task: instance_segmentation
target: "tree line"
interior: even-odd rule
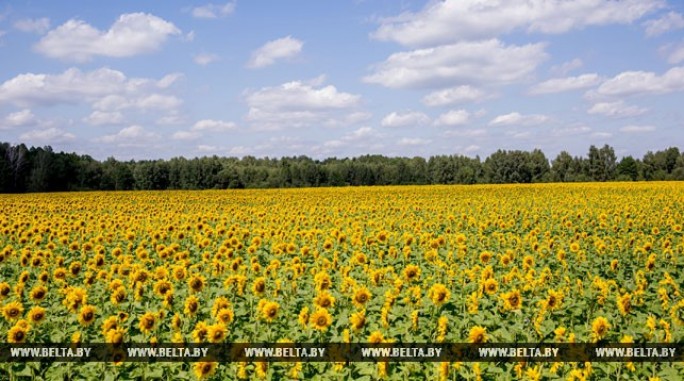
[[[98,161],[87,155],[54,151],[50,146],[29,148],[22,144],[0,143],[0,193],[102,190],[142,190],[311,187],[332,186],[509,183],[618,181],[684,180],[684,154],[676,147],[647,153],[641,158],[626,156],[618,160],[613,148],[606,144],[602,148],[591,145],[586,156],[573,156],[564,150],[550,161],[542,151],[498,150],[483,160],[460,155],[442,155],[428,157],[387,157],[380,155],[368,155],[352,158],[332,158],[317,160],[305,156],[274,158],[259,158],[248,156],[242,158],[213,156],[190,159],[177,157],[167,160],[120,161],[111,157],[103,161]]]

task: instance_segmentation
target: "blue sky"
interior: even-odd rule
[[[221,2],[141,1],[8,1],[0,2],[0,140],[89,154],[96,158],[145,159],[215,155],[272,157],[306,155],[317,158],[382,154],[392,156],[428,156],[438,154],[488,155],[498,149],[542,149],[551,160],[562,150],[584,156],[590,144],[614,146],[619,157],[684,144],[684,2],[677,0],[472,0],[426,1],[363,0],[337,1],[252,1]]]

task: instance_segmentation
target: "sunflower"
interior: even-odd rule
[[[444,284],[438,283],[432,286],[429,291],[429,296],[435,305],[440,306],[447,302],[450,299],[451,293]]]
[[[592,328],[592,336],[596,342],[597,341],[603,339],[607,334],[611,327],[611,326],[607,319],[602,316],[600,316],[593,320],[591,330]]]
[[[126,332],[123,327],[116,327],[116,328],[108,330],[105,335],[105,343],[119,344],[123,342],[124,340],[124,336]]]
[[[377,331],[373,331],[369,336],[368,338],[368,342],[372,344],[379,344],[384,342],[385,340],[384,336],[381,332]]]
[[[195,275],[191,277],[190,277],[188,281],[188,284],[191,290],[195,292],[199,292],[203,289],[206,282],[204,276],[199,275]]]
[[[224,324],[230,324],[234,319],[234,313],[232,309],[228,308],[221,308],[216,315],[216,320]]]
[[[31,291],[30,296],[31,300],[36,301],[40,301],[44,300],[46,296],[48,291],[46,287],[42,285],[39,285],[34,287]]]
[[[14,301],[5,305],[2,312],[4,317],[7,321],[14,321],[20,318],[23,313],[24,309],[23,305],[19,301]]]
[[[95,318],[96,309],[94,306],[90,305],[86,305],[81,308],[78,318],[79,323],[83,326],[88,326],[92,324],[94,322]]]
[[[188,315],[193,316],[196,314],[199,309],[199,300],[196,296],[192,295],[186,299],[186,300],[184,304],[184,313]]]
[[[489,295],[491,295],[495,294],[498,290],[498,283],[495,279],[491,278],[489,278],[484,281],[483,286],[484,292]]]
[[[222,323],[218,323],[207,327],[207,331],[208,341],[212,343],[219,343],[224,341],[227,334],[227,330],[226,326]]]
[[[332,317],[328,310],[324,308],[319,308],[311,315],[310,319],[310,323],[313,328],[317,330],[324,331],[332,324]]]
[[[263,305],[261,309],[262,314],[264,318],[265,319],[269,322],[272,322],[277,316],[280,305],[276,302],[272,301],[268,301],[263,304]]]
[[[468,337],[469,341],[469,342],[477,344],[486,343],[488,339],[487,336],[486,328],[479,326],[475,326],[470,329]]]
[[[519,290],[513,290],[501,295],[504,302],[504,310],[519,310],[522,305],[522,298]]]
[[[616,297],[616,299],[617,307],[621,315],[625,316],[626,315],[630,312],[632,305],[631,298],[632,298],[631,294],[627,293],[624,294]]]
[[[314,276],[314,281],[316,288],[316,290],[320,292],[326,290],[330,288],[332,284],[331,279],[328,273],[323,271],[318,273]]]
[[[225,297],[224,296],[220,296],[214,300],[214,302],[212,306],[212,316],[216,316],[221,310],[231,308],[231,304],[229,300]]]
[[[112,352],[111,357],[111,361],[114,365],[118,366],[123,364],[127,356],[125,351],[121,349],[114,349]]]
[[[479,257],[480,261],[484,264],[486,264],[490,261],[492,257],[492,253],[488,251],[485,251],[481,252]]]
[[[23,343],[26,341],[27,337],[28,328],[20,325],[16,325],[9,329],[7,336],[8,343]]]
[[[417,266],[412,264],[410,264],[406,266],[403,271],[403,275],[407,282],[410,282],[419,279],[421,273],[421,269]]]
[[[29,320],[33,323],[37,324],[42,322],[45,318],[46,314],[46,310],[42,307],[38,306],[34,306],[29,310],[28,315]]]
[[[298,317],[298,321],[301,325],[305,327],[308,325],[309,317],[309,308],[305,306],[301,309],[299,314]]]
[[[119,325],[119,318],[116,316],[111,316],[107,318],[103,321],[102,327],[102,331],[103,335],[106,335],[109,331],[114,329],[118,327]]]
[[[10,294],[11,290],[11,289],[10,285],[6,282],[2,282],[1,284],[0,282],[0,300],[4,299],[5,298]]]
[[[353,299],[353,303],[359,308],[363,308],[370,299],[372,295],[368,288],[364,287],[360,287],[354,292]]]
[[[564,297],[563,293],[560,291],[556,291],[552,289],[549,289],[547,299],[543,302],[544,308],[552,311],[556,310],[561,307]]]
[[[335,298],[326,290],[319,293],[314,300],[314,304],[315,304],[320,307],[325,309],[333,307],[335,302]]]
[[[193,371],[196,377],[199,379],[207,378],[212,376],[215,374],[217,367],[217,362],[196,362],[193,366]]]
[[[266,281],[264,277],[257,277],[252,285],[252,292],[257,296],[263,296],[263,295],[266,290]]]
[[[149,333],[155,328],[156,324],[156,314],[155,314],[151,312],[146,312],[143,316],[139,318],[139,328],[141,332],[145,333]]]
[[[172,284],[168,281],[164,279],[157,281],[154,286],[154,291],[157,295],[161,296],[165,296],[168,292],[172,292],[173,288]]]
[[[362,329],[365,325],[366,321],[365,310],[361,310],[361,311],[353,313],[350,318],[350,322],[353,329],[357,331]]]
[[[206,340],[208,335],[208,325],[203,321],[201,321],[196,324],[195,328],[192,333],[192,337],[195,343],[200,343]]]

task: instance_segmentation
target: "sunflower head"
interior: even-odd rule
[[[199,309],[199,300],[196,296],[192,295],[186,299],[184,306],[184,313],[191,316],[195,315]]]
[[[19,319],[23,313],[24,309],[23,305],[19,301],[14,301],[9,303],[4,306],[2,311],[4,318],[8,321],[14,321]]]
[[[27,338],[28,327],[25,327],[20,325],[16,325],[9,329],[7,336],[8,343],[24,343]]]
[[[38,306],[34,306],[29,310],[28,317],[31,322],[35,324],[41,323],[45,318],[46,314],[46,310],[42,307]]]
[[[78,318],[80,324],[84,326],[88,326],[92,324],[94,322],[96,315],[96,309],[94,306],[90,305],[86,305],[81,308]]]
[[[279,303],[272,301],[267,301],[261,306],[261,311],[263,318],[269,322],[272,322],[277,316],[280,307]]]
[[[317,330],[324,331],[332,324],[332,317],[328,310],[324,308],[320,308],[313,313],[310,318],[310,323],[313,328]]]
[[[595,341],[603,339],[607,334],[611,327],[611,326],[607,319],[602,316],[598,316],[600,317],[595,318],[592,324],[592,335]]]
[[[149,333],[155,328],[156,322],[156,314],[155,314],[151,312],[146,312],[143,316],[139,318],[139,328],[141,332],[145,333]]]
[[[385,342],[385,339],[383,334],[379,331],[373,331],[369,336],[368,338],[368,342],[372,344],[379,344]]]
[[[366,303],[370,300],[372,295],[368,288],[364,287],[359,287],[354,293],[353,298],[353,302],[357,307],[362,308],[366,305]]]
[[[202,379],[207,378],[213,376],[216,371],[217,367],[217,362],[196,362],[193,366],[193,371],[195,375],[198,379]]]
[[[487,335],[486,328],[479,326],[475,326],[470,329],[468,337],[469,341],[469,342],[477,344],[484,343],[488,341]]]
[[[218,323],[210,326],[207,329],[207,334],[209,342],[214,343],[219,343],[224,341],[227,334],[227,330],[226,326],[222,323]]]
[[[326,290],[319,293],[314,300],[314,302],[318,307],[327,309],[333,307],[335,302],[335,298]]]
[[[431,299],[435,305],[440,306],[449,301],[451,293],[447,287],[444,284],[438,283],[432,286],[429,291],[430,300]]]
[[[421,271],[420,267],[417,266],[412,264],[408,264],[404,269],[403,272],[404,277],[408,283],[409,282],[419,279],[420,275],[421,275]]]
[[[353,313],[350,318],[350,322],[353,329],[357,331],[362,329],[365,325],[366,321],[365,310],[361,310],[361,311]]]

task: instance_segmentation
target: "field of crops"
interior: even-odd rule
[[[684,182],[615,184],[382,187],[322,189],[91,193],[0,195],[0,334],[5,342],[304,342],[597,342],[682,342],[684,338]],[[135,364],[123,362],[49,366],[36,363],[0,364],[0,379],[32,377],[39,379],[74,378],[137,379],[253,378],[276,379],[570,379],[684,379],[684,364],[641,363],[356,363],[349,366],[332,363],[195,363]]]

